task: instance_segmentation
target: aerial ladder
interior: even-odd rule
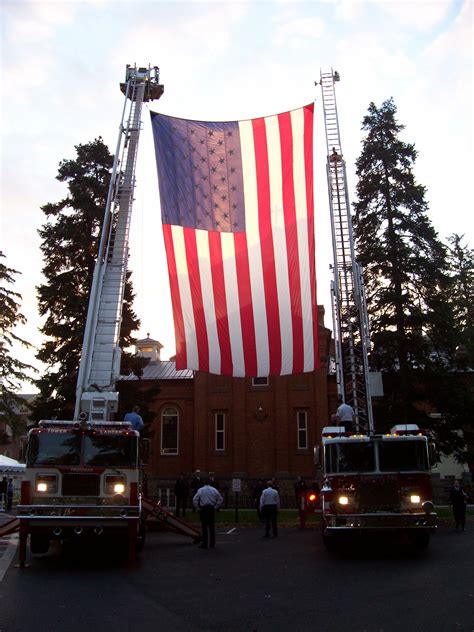
[[[143,103],[161,98],[165,87],[159,83],[159,70],[157,66],[147,68],[127,65],[125,80],[120,86],[125,98],[90,295],[76,390],[76,401],[73,421],[42,421],[29,434],[29,439],[37,448],[36,460],[28,448],[27,467],[16,517],[0,523],[0,537],[7,536],[19,530],[19,566],[25,566],[27,540],[29,536],[32,553],[46,553],[51,540],[79,537],[83,533],[96,536],[119,536],[129,544],[129,559],[133,559],[145,539],[142,528],[144,519],[150,519],[161,528],[190,537],[195,541],[200,541],[200,530],[176,517],[140,493],[142,477],[140,461],[135,457],[138,434],[126,423],[112,421],[119,405],[116,382],[120,374],[121,353],[119,339],[127,271],[129,233],[135,183],[135,173]],[[55,451],[57,462],[49,455],[47,475],[41,461],[42,451],[47,450],[49,438],[57,443]],[[70,468],[70,460],[61,461],[63,450],[70,451],[73,443],[77,464]],[[91,447],[99,452],[94,457],[90,456]],[[118,464],[114,459],[122,459]]]
[[[320,80],[326,136],[327,160],[327,177],[329,198],[333,252],[333,279],[331,283],[331,293],[333,313],[333,324],[336,358],[336,375],[338,391],[344,402],[350,404],[354,408],[356,430],[373,433],[374,429],[369,380],[368,353],[369,347],[369,331],[362,272],[362,268],[356,259],[345,164],[341,146],[335,88],[335,83],[340,80],[339,72],[332,70],[320,73]]]
[[[127,273],[129,231],[135,184],[135,172],[143,102],[160,99],[165,87],[159,83],[159,70],[157,66],[147,68],[127,65],[125,80],[120,86],[125,98],[105,211],[99,248],[90,295],[76,390],[75,421],[83,413],[92,421],[108,421],[118,409],[118,396],[115,385],[120,373],[121,352],[119,343],[122,309]]]

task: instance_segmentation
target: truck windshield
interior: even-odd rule
[[[379,466],[381,471],[428,471],[428,457],[425,441],[412,441],[404,440],[402,441],[384,441],[379,444]]]
[[[41,433],[30,435],[27,453],[27,466],[37,466],[44,465],[49,466],[64,465],[68,465],[72,466],[80,464],[80,437],[76,435],[66,434]]]
[[[326,445],[326,453],[325,457],[326,471],[330,473],[349,472],[361,472],[374,471],[375,467],[375,463],[374,448],[373,444],[365,442],[345,442],[343,443],[333,443]]]
[[[110,435],[106,436],[97,435],[93,436],[84,436],[84,446],[83,465],[88,466],[134,467],[137,465],[137,437],[128,435]]]

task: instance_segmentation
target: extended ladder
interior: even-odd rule
[[[341,147],[335,90],[334,83],[339,80],[339,73],[331,71],[321,72],[320,77],[326,134],[327,154],[327,175],[330,209],[334,263],[334,279],[331,286],[333,309],[334,336],[336,349],[336,371],[339,395],[354,408],[357,429],[373,433],[373,421],[369,382],[368,358],[369,336],[367,314],[361,268],[355,258],[354,242],[346,173],[346,167]]]
[[[76,403],[74,419],[78,419],[81,411],[86,412],[92,420],[108,420],[111,413],[116,412],[118,404],[118,394],[115,390],[115,382],[119,375],[121,355],[119,339],[127,271],[129,231],[135,183],[135,171],[139,137],[141,126],[141,112],[143,102],[160,98],[164,88],[159,83],[159,71],[157,67],[139,68],[127,65],[125,82],[120,85],[125,99],[106,206],[98,255],[96,262],[90,296],[76,391]]]

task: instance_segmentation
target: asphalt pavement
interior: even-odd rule
[[[472,632],[474,627],[474,530],[472,522],[465,533],[456,533],[449,525],[443,525],[425,553],[417,553],[405,542],[389,540],[354,542],[343,553],[332,555],[324,549],[318,530],[281,529],[279,539],[262,540],[262,530],[242,527],[219,529],[216,550],[203,550],[181,536],[161,532],[150,533],[139,561],[131,566],[104,545],[93,548],[87,547],[53,548],[46,557],[28,558],[29,568],[20,569],[11,564],[0,586],[0,632],[82,632],[87,629],[97,632],[135,632],[141,629],[165,632],[310,632],[425,632]]]

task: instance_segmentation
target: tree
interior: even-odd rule
[[[396,121],[396,108],[393,99],[388,99],[378,108],[371,102],[361,127],[365,134],[361,153],[356,162],[358,180],[357,187],[357,201],[354,205],[354,229],[358,257],[364,268],[364,278],[372,339],[371,368],[395,374],[399,389],[387,399],[384,414],[391,421],[413,420],[418,396],[417,379],[413,376],[431,365],[432,347],[426,333],[436,324],[437,318],[433,305],[439,300],[441,290],[446,283],[446,253],[427,215],[428,205],[425,199],[425,188],[416,182],[413,169],[417,154],[414,145],[403,141],[399,136],[405,127]]]
[[[19,344],[26,348],[32,348],[31,344],[23,339],[15,333],[15,328],[19,325],[26,323],[26,318],[20,311],[21,295],[9,287],[14,284],[15,278],[20,272],[8,267],[0,260],[0,330],[1,334],[0,347],[0,417],[11,426],[14,436],[19,432],[20,417],[19,412],[26,402],[18,394],[22,382],[31,382],[33,378],[28,374],[35,371],[34,367],[19,360],[12,355],[13,344]],[[0,250],[0,258],[6,258]]]
[[[36,356],[46,365],[47,369],[37,383],[40,393],[34,407],[33,418],[72,418],[75,398],[75,391],[89,297],[110,179],[113,157],[100,137],[91,142],[75,146],[76,158],[60,161],[57,180],[67,183],[68,195],[58,202],[45,204],[42,208],[47,220],[38,233],[42,239],[41,249],[45,264],[42,271],[47,281],[37,288],[39,313],[46,318],[41,331],[47,338]],[[139,321],[132,308],[134,294],[128,273],[123,307],[120,343],[124,349],[134,342],[131,333],[139,327]]]
[[[474,366],[474,332],[473,315],[474,293],[474,251],[463,243],[463,237],[453,233],[448,240],[448,280],[443,297],[445,301],[439,301],[438,326],[429,333],[438,359],[433,370],[426,380],[427,396],[440,415],[434,422],[438,445],[444,453],[453,453],[459,461],[474,463],[474,424],[472,420],[472,411],[474,407],[474,382],[472,370]]]
[[[448,257],[450,284],[450,300],[453,310],[453,315],[456,334],[456,341],[455,358],[457,365],[461,368],[474,368],[474,250],[463,243],[464,236],[453,234],[449,237]]]

